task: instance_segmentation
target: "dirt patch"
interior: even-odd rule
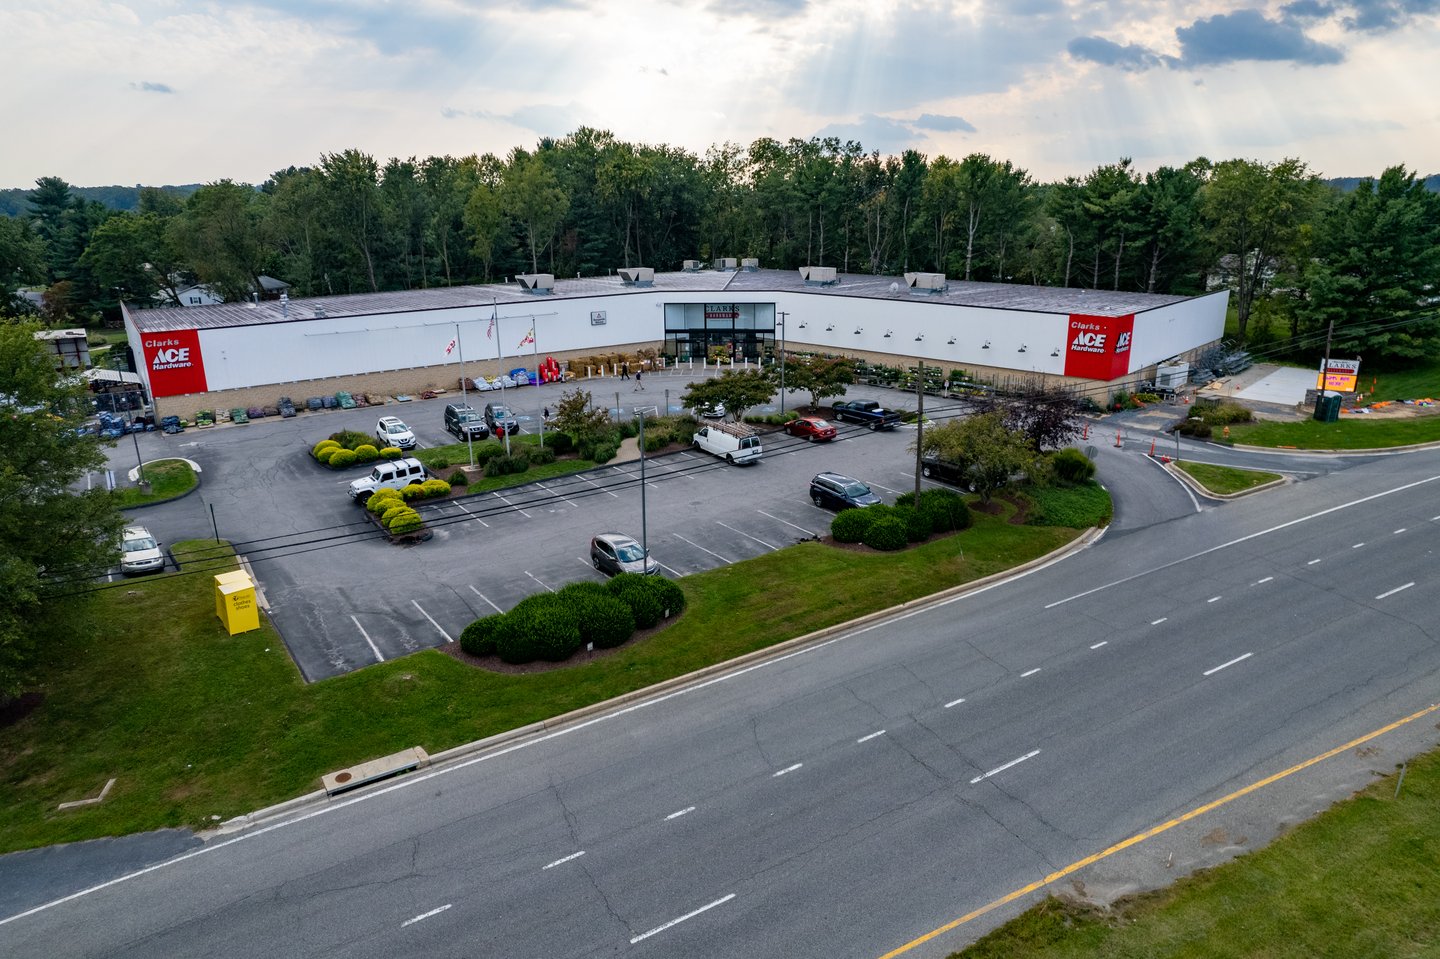
[[[648,629],[638,630],[621,646],[607,649],[597,649],[592,652],[581,651],[562,662],[538,661],[522,664],[511,664],[503,662],[498,656],[475,656],[465,652],[458,641],[439,647],[440,651],[465,664],[497,674],[525,675],[581,666],[604,659],[646,641],[669,627],[683,616],[683,612]]]
[[[44,702],[44,694],[38,691],[24,692],[19,696],[0,704],[0,728],[16,724]]]

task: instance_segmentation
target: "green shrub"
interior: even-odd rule
[[[622,644],[631,637],[636,627],[636,618],[631,606],[619,597],[603,593],[583,595],[574,603],[578,614],[582,643],[593,643],[596,648],[613,648]]]
[[[611,444],[597,446],[587,458],[598,464],[602,464],[608,462],[618,454],[619,448],[618,444]]]
[[[426,493],[422,484],[418,482],[412,482],[404,487],[399,491],[403,499],[408,502],[426,498]]]
[[[541,658],[557,662],[567,658],[582,646],[577,613],[572,604],[557,599],[557,594],[546,593],[528,597],[505,615],[505,622],[497,639],[497,651],[506,662],[526,662]],[[527,658],[507,658],[507,652],[510,657],[523,656]]]
[[[611,579],[607,585],[609,591],[628,605],[633,613],[637,629],[647,629],[653,627],[658,623],[663,613],[661,603],[647,582],[648,577],[633,573],[621,573]]]
[[[312,456],[318,460],[324,461],[328,461],[328,453],[323,460],[321,455],[323,451],[340,448],[340,446],[334,439],[325,439],[315,444],[312,448]]]
[[[963,530],[969,527],[971,522],[971,515],[963,497],[957,491],[941,488],[922,490],[918,509],[929,517],[933,532],[944,533]]]
[[[1134,398],[1139,402],[1149,404],[1161,402],[1161,397],[1157,394],[1149,392],[1142,392],[1136,394]]]
[[[397,460],[402,457],[403,451],[396,447],[384,447],[379,450],[379,455],[381,459],[389,461]]]
[[[645,451],[653,454],[671,443],[671,438],[668,432],[658,431],[653,432],[647,432],[645,442]]]
[[[632,438],[638,436],[638,425],[632,420],[623,420],[615,426],[621,438]]]
[[[468,477],[463,469],[457,469],[450,476],[449,482],[452,487],[459,487],[463,488],[468,486]]]
[[[546,434],[546,441],[558,456],[574,451],[575,447],[574,440],[566,433]]]
[[[928,513],[923,512],[914,506],[893,506],[891,515],[900,519],[905,530],[906,539],[910,542],[922,542],[930,536],[933,530],[932,521]]]
[[[421,484],[424,496],[430,498],[447,496],[451,491],[451,484],[439,479],[426,479]]]
[[[332,468],[337,469],[349,467],[355,463],[357,459],[356,453],[352,450],[342,448],[333,451],[329,458],[328,465]]]
[[[493,614],[474,621],[463,629],[459,640],[462,650],[471,655],[482,656],[495,654],[497,640],[503,618],[502,614]]]
[[[1109,494],[1093,480],[1069,487],[1031,488],[1026,494],[1034,506],[1026,519],[1028,525],[1065,527],[1083,529],[1106,524],[1112,516],[1112,506]]]
[[[539,448],[528,451],[528,458],[531,466],[540,466],[549,464],[555,462],[556,458],[556,453],[552,448]]]
[[[423,521],[417,512],[408,507],[403,507],[398,511],[388,511],[382,519],[382,523],[392,535],[401,535],[417,531],[423,527]]]
[[[1185,436],[1191,436],[1202,439],[1206,439],[1212,437],[1212,429],[1210,424],[1199,418],[1190,418],[1183,421],[1175,427],[1175,431]]]
[[[403,505],[403,499],[397,489],[383,488],[373,492],[366,502],[366,508],[370,511],[379,515],[391,506],[396,505]]]
[[[526,451],[517,451],[512,456],[501,455],[490,458],[485,467],[485,477],[492,477],[522,473],[529,469],[530,462]]]
[[[1239,404],[1227,401],[1197,403],[1192,408],[1190,416],[1199,418],[1212,427],[1253,421],[1253,413],[1250,409]]]
[[[426,464],[430,468],[437,470],[448,468],[451,464],[448,456],[442,455],[430,456],[430,462]]]
[[[611,595],[607,589],[605,583],[589,580],[582,580],[570,583],[558,590],[554,595],[571,599],[579,599],[587,596],[604,595]]]
[[[864,537],[864,544],[876,550],[891,551],[903,549],[907,542],[906,528],[903,518],[895,515],[887,515],[880,518],[871,524]]]
[[[1063,483],[1071,485],[1087,481],[1093,477],[1096,468],[1094,463],[1078,449],[1067,447],[1054,452],[1050,457],[1052,467],[1057,478]]]
[[[373,438],[367,433],[347,429],[331,434],[330,438],[343,447],[352,451],[361,445],[373,443]]]
[[[362,444],[354,450],[357,462],[366,463],[375,461],[379,456],[379,451],[373,444]]]
[[[831,525],[831,535],[838,543],[858,543],[863,541],[866,532],[877,514],[872,515],[875,507],[860,509],[848,509],[842,511],[833,518]]]
[[[686,598],[683,590],[678,583],[658,575],[647,577],[651,590],[662,606],[662,616],[667,613],[671,616],[677,615],[685,608]]]
[[[398,516],[407,513],[411,513],[415,512],[413,508],[403,502],[391,502],[387,501],[388,505],[383,505],[383,508],[378,512],[382,526],[388,529],[392,521]]]

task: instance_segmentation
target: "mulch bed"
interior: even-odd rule
[[[503,662],[498,656],[474,656],[465,652],[458,641],[439,647],[440,651],[465,664],[497,674],[527,675],[580,666],[606,658],[642,642],[663,631],[683,616],[683,612],[649,629],[637,630],[622,646],[606,649],[597,649],[592,653],[581,651],[563,662],[538,661],[522,664],[511,664]]]

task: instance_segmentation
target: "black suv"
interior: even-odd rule
[[[810,495],[814,506],[839,510],[852,507],[868,507],[882,502],[879,496],[873,493],[869,486],[857,479],[836,473],[827,472],[819,474],[812,479],[810,486]]]
[[[497,403],[488,403],[485,407],[484,416],[485,422],[488,427],[496,436],[511,435],[519,431],[519,422],[507,406]]]
[[[969,490],[969,484],[963,468],[957,464],[928,455],[921,458],[921,472],[924,477],[938,480]]]
[[[460,440],[483,440],[489,437],[489,429],[480,413],[467,404],[459,403],[451,403],[444,408],[444,428]]]

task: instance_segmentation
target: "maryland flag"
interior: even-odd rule
[[[519,344],[518,344],[517,349],[522,348],[527,345],[530,345],[535,343],[534,327],[532,327]]]
[[[454,351],[457,346],[458,341],[456,338],[452,338],[445,349],[445,355],[448,356]]]

